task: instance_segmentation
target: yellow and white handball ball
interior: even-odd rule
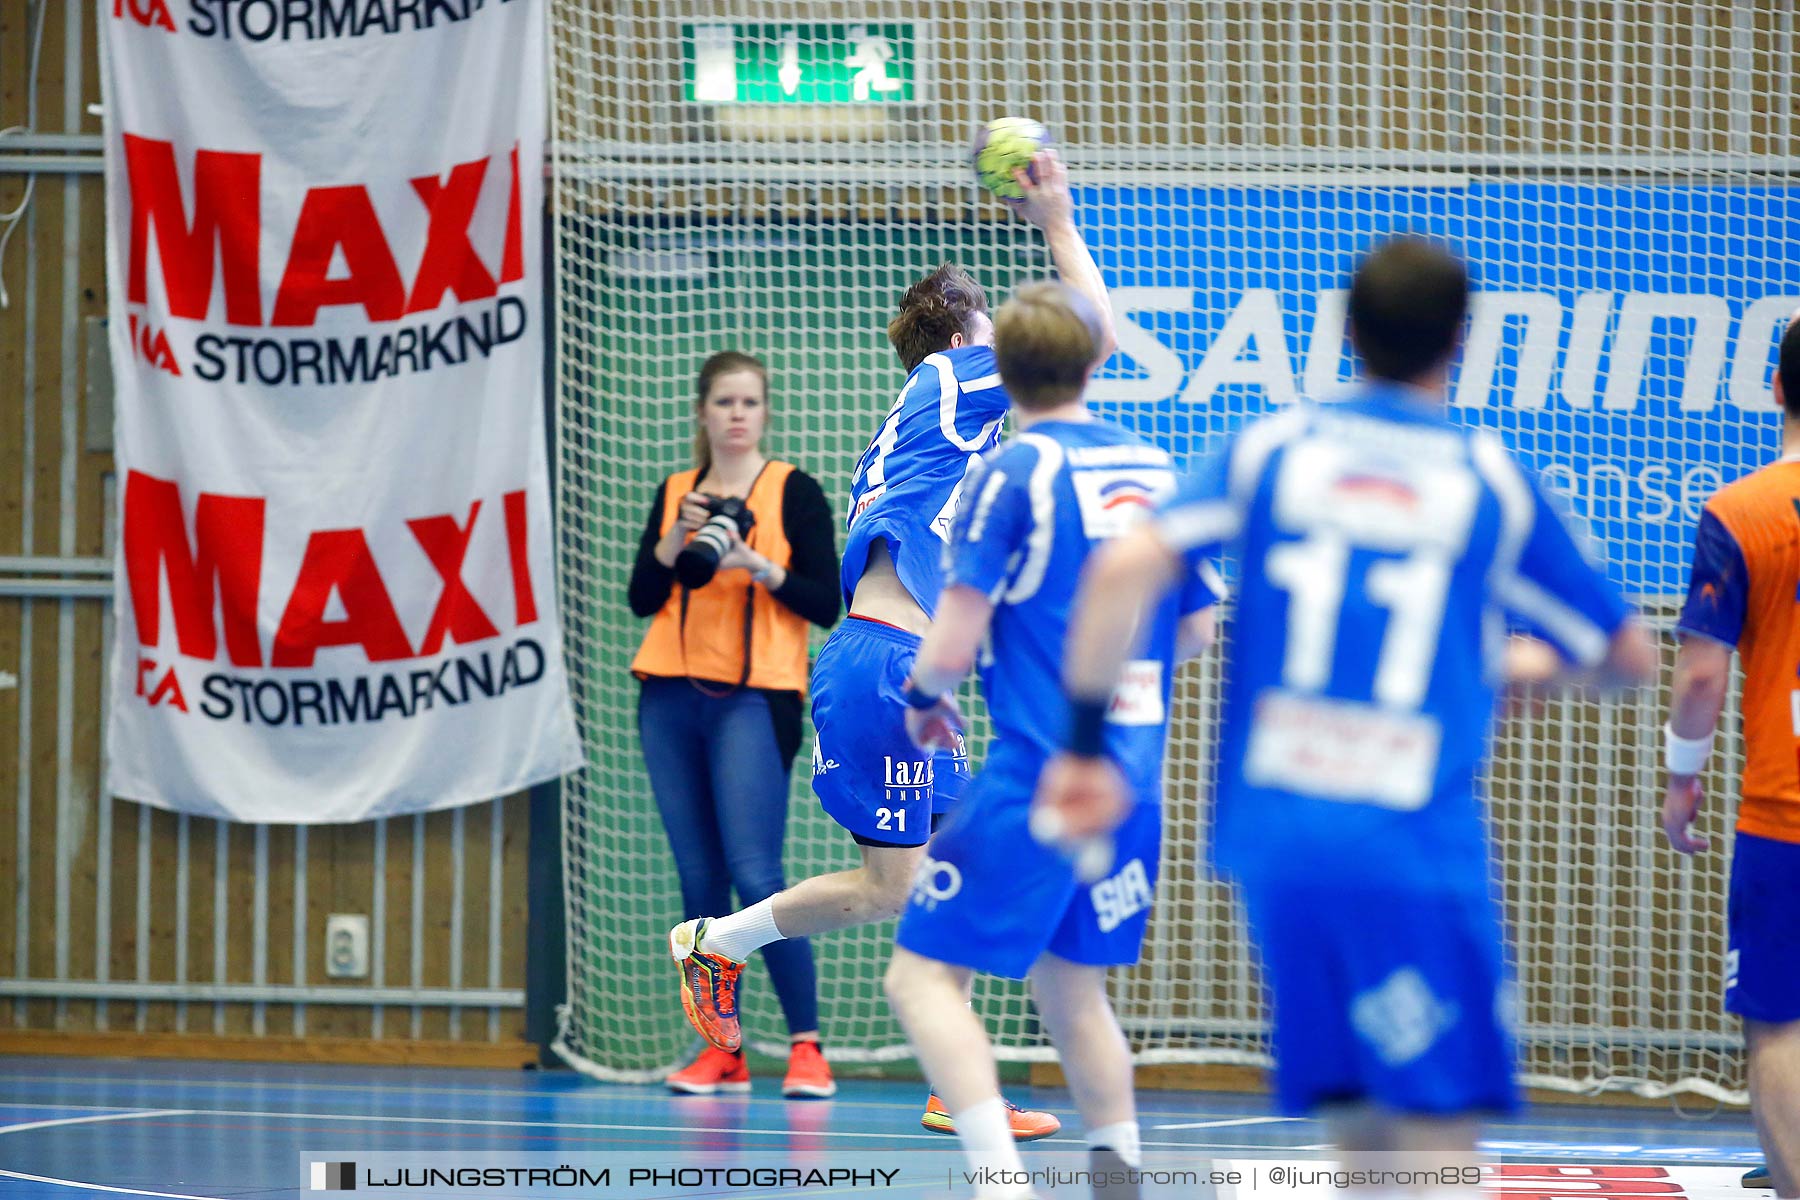
[[[973,157],[976,173],[982,185],[1002,200],[1015,201],[1022,199],[1023,192],[1014,176],[1016,171],[1028,168],[1036,152],[1050,144],[1049,134],[1042,124],[1029,118],[1003,117],[990,122],[976,139]]]

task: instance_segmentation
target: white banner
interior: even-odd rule
[[[556,611],[545,442],[543,265],[544,11],[538,0],[461,0],[211,4],[188,0],[99,0],[106,132],[107,258],[120,514],[107,785],[113,794],[181,811],[259,822],[339,822],[460,805],[513,791],[580,765]]]

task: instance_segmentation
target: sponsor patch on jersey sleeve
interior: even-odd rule
[[[1119,536],[1150,516],[1157,504],[1174,490],[1174,473],[1166,468],[1139,466],[1121,468],[1076,470],[1070,475],[1079,506],[1084,532],[1090,540],[1104,540]]]

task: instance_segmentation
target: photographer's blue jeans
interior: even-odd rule
[[[708,696],[685,679],[650,678],[643,681],[639,707],[639,730],[650,782],[673,851],[686,919],[732,912],[731,893],[736,891],[739,907],[747,907],[785,888],[782,856],[790,783],[782,762],[767,699],[758,691],[743,688],[725,696]],[[802,938],[769,943],[761,952],[791,1033],[818,1029],[816,974],[809,941]]]

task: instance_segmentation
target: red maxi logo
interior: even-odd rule
[[[228,661],[238,667],[264,667],[265,657],[259,631],[266,498],[201,493],[195,505],[191,542],[177,484],[132,470],[126,484],[123,532],[125,569],[140,647],[157,648],[161,629],[161,583],[166,578],[177,647],[187,659],[215,660],[222,631]],[[266,665],[277,668],[308,668],[321,648],[360,645],[370,663],[433,657],[448,643],[467,644],[501,636],[496,623],[465,584],[461,571],[484,502],[475,500],[463,518],[444,513],[405,521],[439,577],[442,589],[417,647],[409,639],[362,528],[312,531],[266,659]],[[528,561],[526,492],[506,492],[500,499],[512,582],[514,626],[533,624],[540,617]],[[155,668],[152,660],[140,659],[137,690],[154,705],[165,699],[185,709],[172,669],[148,692],[145,677]],[[327,620],[327,609],[335,593],[344,615]]]
[[[235,326],[308,327],[327,306],[360,305],[370,321],[385,322],[436,309],[448,294],[465,303],[494,297],[500,285],[522,280],[525,275],[518,147],[509,152],[510,188],[497,274],[473,245],[470,232],[493,155],[454,165],[443,179],[428,174],[408,181],[426,215],[425,247],[410,281],[404,278],[366,184],[316,186],[305,191],[272,307],[266,314],[260,286],[262,241],[262,154],[202,149],[193,154],[192,209],[184,203],[173,143],[125,133],[123,140],[130,209],[126,294],[130,304],[148,304],[148,247],[154,237],[170,316],[203,322],[211,315],[216,277],[222,277],[225,323]],[[331,277],[332,262],[340,257],[347,273]]]

